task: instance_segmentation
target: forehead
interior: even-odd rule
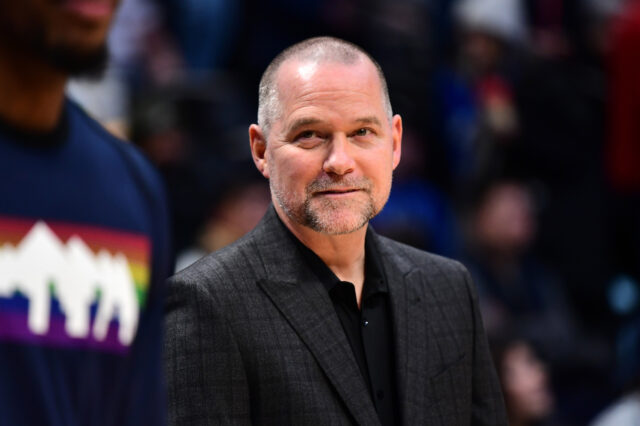
[[[357,105],[368,110],[378,110],[383,113],[383,106],[382,89],[379,76],[375,67],[370,61],[363,57],[352,63],[348,64],[328,61],[302,61],[293,59],[284,62],[278,71],[277,80],[279,99],[284,114],[290,113],[301,108],[307,108],[327,106],[338,108],[342,105],[349,106]]]

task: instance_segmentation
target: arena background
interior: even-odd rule
[[[332,35],[357,43],[374,56],[386,73],[394,111],[403,117],[405,133],[401,166],[397,169],[389,204],[373,222],[376,231],[424,249],[461,260],[471,271],[479,290],[482,311],[503,385],[512,424],[582,425],[590,422],[619,396],[638,395],[640,368],[640,124],[640,5],[634,0],[266,0],[123,0],[110,40],[111,62],[101,81],[74,80],[67,91],[110,130],[138,145],[158,168],[165,180],[172,209],[174,249],[178,269],[243,235],[256,224],[269,204],[268,185],[251,163],[247,126],[256,121],[258,80],[267,63],[283,48],[311,36]]]

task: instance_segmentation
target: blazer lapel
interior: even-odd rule
[[[312,271],[308,269],[292,238],[277,217],[274,211],[272,207],[261,224],[257,238],[258,250],[269,279],[261,279],[258,283],[306,345],[330,381],[357,423],[365,425],[378,425],[379,421],[372,401],[334,308],[325,288]]]
[[[425,399],[425,383],[421,383],[425,372],[425,363],[429,355],[428,342],[423,338],[426,334],[426,323],[424,319],[424,313],[418,311],[421,297],[411,283],[420,279],[419,271],[412,271],[402,275],[387,275],[389,282],[389,289],[394,331],[396,369],[398,373],[397,378],[397,388],[401,414],[403,424],[418,424],[414,422],[420,419],[419,413],[424,409]]]
[[[439,340],[445,336],[451,336],[446,319],[443,315],[430,282],[422,282],[427,279],[422,272],[392,250],[385,250],[385,243],[377,237],[389,286],[394,332],[398,394],[403,424],[423,424],[427,421],[424,416],[428,406],[432,404],[437,396],[430,393],[430,378],[437,374],[443,352]]]

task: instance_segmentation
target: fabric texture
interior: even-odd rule
[[[356,424],[377,425],[379,421],[364,381],[326,289],[304,260],[271,207],[260,224],[238,242],[202,259],[169,280],[166,313],[165,364],[168,383],[169,423],[173,425],[271,424],[320,425]],[[397,385],[401,416],[397,423],[411,425],[507,425],[500,388],[490,357],[473,287],[466,269],[459,263],[429,254],[371,233],[378,247],[389,285],[397,369]]]
[[[309,268],[313,271],[327,290],[357,363],[368,389],[379,419],[382,425],[394,425],[399,416],[395,380],[395,363],[392,339],[392,324],[387,282],[380,265],[380,257],[371,236],[365,238],[365,279],[363,283],[360,307],[358,305],[355,287],[351,282],[341,281],[317,255],[289,233],[305,259]],[[372,232],[370,227],[367,232],[370,236]]]
[[[166,399],[161,360],[164,282],[168,274],[169,258],[167,212],[161,180],[136,148],[111,136],[71,101],[66,101],[59,130],[47,136],[25,134],[6,125],[0,126],[0,425],[61,425],[161,425],[166,423]]]

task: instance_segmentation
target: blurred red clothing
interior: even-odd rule
[[[640,1],[632,1],[616,23],[612,32],[611,54],[609,60],[610,82],[610,93],[609,116],[610,124],[609,139],[607,143],[607,171],[609,179],[614,189],[621,192],[640,192]]]

